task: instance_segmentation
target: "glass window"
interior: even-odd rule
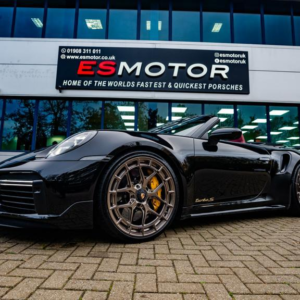
[[[169,40],[169,1],[165,0],[157,1],[159,0],[142,0],[141,23],[141,40]]]
[[[295,36],[295,41],[297,46],[300,46],[300,4],[298,3],[294,3],[294,18]]]
[[[220,118],[220,123],[213,128],[216,129],[222,127],[234,127],[234,106],[232,105],[218,104],[205,104],[205,115],[212,115],[216,116]]]
[[[245,2],[238,2],[234,3],[234,39],[235,43],[258,44],[262,44],[261,16],[260,11],[260,4],[255,1],[247,3]]]
[[[238,105],[237,109],[238,117],[238,126],[242,131],[246,142],[267,142],[268,137],[267,134],[267,129],[266,106],[256,106],[242,105]]]
[[[178,0],[173,0],[172,25],[172,41],[188,41],[195,42],[200,41],[200,5],[199,1],[195,1],[189,2]]]
[[[125,1],[117,0],[112,0],[110,5],[109,20],[109,39],[128,39],[135,40],[137,37],[137,0],[129,0]]]
[[[214,0],[206,0],[203,5],[203,41],[206,42],[227,43],[231,43],[230,20],[230,15],[229,2],[224,0],[222,2]]]
[[[13,14],[13,10],[14,4],[13,0],[4,0],[0,2],[0,37],[10,37],[11,35],[11,31]]]
[[[138,130],[141,131],[147,131],[158,126],[162,125],[167,122],[168,122],[168,103],[143,102],[140,102],[138,108],[139,106],[138,117]]]
[[[38,126],[37,130],[36,149],[57,144],[66,138],[67,126],[68,106],[68,102],[63,100],[44,100],[40,102],[39,107]]]
[[[2,145],[2,150],[31,150],[33,126],[35,106],[36,101],[32,100],[22,100],[6,99],[6,109],[4,119],[4,123]]]
[[[80,3],[78,22],[78,29],[77,36],[78,38],[95,39],[105,39],[106,23],[106,16],[107,12],[106,5],[106,0],[99,1],[89,0],[81,0]]]
[[[73,134],[85,130],[101,129],[101,119],[102,101],[89,101],[84,100],[80,101],[73,101],[72,106],[72,113],[71,130],[71,134]]]
[[[105,101],[105,105],[104,128],[107,129],[116,129],[123,130],[134,131],[135,119],[135,107],[134,102],[124,102],[120,101],[120,102]]]
[[[197,115],[202,115],[202,105],[200,104],[186,104],[176,103],[172,103],[172,121],[176,121],[182,119],[180,118],[187,117]]]
[[[48,7],[47,17],[46,32],[45,37],[50,38],[74,38],[74,31],[75,9],[75,0],[49,0]]]
[[[271,139],[272,143],[280,145],[291,146],[296,146],[300,145],[298,125],[298,107],[286,107],[270,106],[270,115],[271,135]]]
[[[16,37],[35,38],[39,38],[42,36],[42,32],[44,24],[43,25],[44,7],[44,0],[32,0],[34,1],[18,0],[18,6],[16,10],[16,17],[14,35]]]
[[[265,5],[265,13],[264,17],[265,23],[265,30],[266,44],[279,45],[292,45],[292,31],[290,9],[290,3],[281,1],[273,1]]]

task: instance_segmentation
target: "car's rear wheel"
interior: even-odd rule
[[[100,186],[99,194],[96,200],[98,205],[98,213],[96,217],[98,220],[102,229],[106,231],[109,235],[124,241],[145,241],[153,238],[161,234],[164,230],[174,219],[178,206],[178,183],[175,175],[169,164],[161,157],[149,152],[136,152],[113,163],[103,178],[106,179]]]

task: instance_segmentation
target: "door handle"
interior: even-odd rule
[[[265,161],[266,162],[270,161],[270,158],[268,157],[261,157],[257,160],[261,161]]]

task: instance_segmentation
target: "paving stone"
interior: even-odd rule
[[[203,287],[202,287],[200,283],[158,283],[158,290],[159,292],[172,293],[204,293]]]
[[[27,278],[22,281],[15,287],[6,294],[3,298],[4,299],[14,299],[18,300],[25,299],[31,295],[40,285],[43,281],[43,279],[41,279]]]
[[[35,255],[21,265],[20,264],[20,268],[24,268],[28,269],[32,268],[33,269],[37,268],[45,261],[49,258],[49,256],[43,255]]]
[[[237,300],[281,300],[280,296],[274,295],[234,295],[234,299]],[[288,295],[288,297],[293,297],[292,295]],[[288,300],[292,300],[292,298],[288,298]],[[283,299],[285,299],[284,297]]]
[[[115,272],[117,269],[118,268],[119,260],[117,259],[104,258],[98,270],[100,271],[109,272]]]
[[[175,271],[173,267],[157,267],[157,272],[158,282],[177,282],[177,277]]]
[[[138,292],[157,292],[157,282],[156,284],[157,279],[155,274],[137,274],[137,278],[135,286],[135,291]]]
[[[233,268],[234,273],[236,274],[243,283],[262,283],[262,282],[253,272],[246,268]]]
[[[74,279],[91,279],[95,273],[98,267],[98,264],[81,264],[72,277]]]
[[[65,289],[76,290],[83,290],[102,291],[108,291],[110,287],[111,283],[111,281],[107,281],[89,280],[76,280],[70,279],[72,280],[69,280],[65,287]],[[127,283],[125,284],[130,284],[128,283]]]
[[[196,255],[189,255],[189,258],[193,267],[207,267],[209,266],[208,262],[207,262],[202,254],[198,254]]]
[[[156,271],[155,267],[151,266],[122,266],[120,265],[117,270],[117,272],[124,273],[156,273]]]
[[[137,253],[123,253],[120,261],[120,264],[125,265],[135,265],[137,264],[137,260],[138,256]]]
[[[106,300],[107,298],[107,293],[105,292],[99,292],[87,291],[86,293],[85,291],[84,298],[83,296],[82,300]]]
[[[4,276],[0,276],[0,287],[13,287],[19,283],[19,282],[23,280],[23,278],[21,277],[12,277]]]
[[[58,251],[48,259],[49,262],[53,261],[54,262],[64,262],[67,258],[67,257],[71,255],[72,252],[70,251]]]
[[[220,281],[217,275],[202,275],[184,274],[178,274],[179,282],[202,283],[219,283]]]
[[[221,258],[214,250],[210,250],[208,251],[201,251],[206,260],[211,261],[209,260],[216,261],[221,260]]]
[[[217,275],[229,275],[233,274],[233,271],[229,268],[222,268],[224,267],[219,268],[215,268],[211,267],[207,268],[203,267],[205,268],[196,267],[195,270],[197,274]]]
[[[59,289],[63,287],[71,276],[72,276],[73,272],[71,271],[63,271],[59,270],[57,271],[56,271],[43,283],[42,288]]]
[[[7,274],[19,266],[22,262],[18,261],[7,261],[3,263],[0,266],[0,275],[5,275]]]
[[[45,262],[38,268],[43,269],[60,270],[76,270],[78,268],[79,264],[77,263],[67,263]],[[1,269],[1,265],[0,267]]]
[[[297,292],[287,284],[280,284],[276,283],[278,284],[247,284],[247,286],[251,291],[254,294],[297,294]]]
[[[134,285],[133,281],[132,283],[128,282],[114,282],[109,296],[108,300],[125,300],[132,299]]]
[[[48,290],[38,289],[38,290],[34,292],[34,294],[28,299],[31,300],[39,300],[43,299],[48,300],[77,300],[81,299],[81,295],[84,294],[80,291],[76,291],[56,290]],[[97,299],[101,300],[100,298]],[[86,300],[85,297],[84,300]]]
[[[219,275],[219,277],[222,282],[225,286],[229,292],[236,294],[250,294],[250,292],[248,289],[240,280],[236,275]]]
[[[184,294],[184,300],[208,300],[207,296],[206,295],[196,294]]]
[[[98,280],[105,280],[122,281],[134,281],[135,279],[135,274],[133,273],[125,273],[107,272],[98,272],[94,275],[93,279]]]
[[[175,269],[177,274],[193,274],[195,273],[193,268],[190,262],[188,261],[174,261]]]
[[[47,278],[54,272],[51,270],[43,270],[25,269],[17,269],[19,268],[15,269],[11,272],[10,271],[9,276],[17,276],[24,277],[43,278]]]
[[[147,293],[135,293],[134,298],[134,300],[183,300],[182,295],[178,294],[165,294],[161,293],[157,294],[158,293],[153,294]]]
[[[260,275],[259,278],[265,283],[300,283],[300,278],[297,277],[292,275]]]
[[[88,247],[84,246],[85,247],[79,247],[74,251],[71,253],[71,256],[79,257],[82,256],[84,257],[87,256],[92,249],[92,247]]]
[[[67,258],[66,263],[74,263],[91,264],[100,264],[102,260],[102,258],[86,257],[76,257],[70,256],[72,257]]]
[[[203,285],[206,293],[209,299],[212,300],[232,300],[231,296],[229,294],[225,288],[222,284],[209,284],[209,283]]]

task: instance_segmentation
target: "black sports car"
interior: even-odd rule
[[[197,116],[187,118],[158,127],[148,132],[104,131],[87,131],[76,134],[53,147],[12,158],[0,163],[0,225],[12,227],[47,227],[68,229],[96,227],[114,237],[128,241],[144,241],[158,236],[177,217],[182,218],[266,210],[289,210],[300,216],[300,191],[299,152],[293,149],[233,142],[241,136],[241,130],[234,128],[222,128],[211,131],[220,122],[216,116]]]

